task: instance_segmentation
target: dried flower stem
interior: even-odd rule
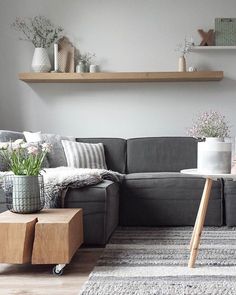
[[[61,34],[63,31],[62,27],[58,26],[56,26],[47,18],[43,16],[36,16],[32,18],[23,18],[17,17],[15,21],[13,22],[12,27],[13,28],[17,31],[21,32],[23,34],[24,38],[20,38],[20,40],[23,40],[32,42],[35,47],[39,47],[46,48],[50,47],[50,45],[57,41],[61,36]]]

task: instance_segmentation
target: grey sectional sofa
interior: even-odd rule
[[[194,224],[204,184],[204,179],[180,174],[180,169],[192,168],[196,167],[197,159],[197,143],[195,139],[187,137],[148,137],[146,138],[125,139],[115,138],[77,138],[76,141],[95,143],[102,142],[104,146],[107,165],[109,169],[125,174],[123,182],[119,184],[106,180],[97,185],[78,189],[69,189],[65,198],[65,207],[84,208],[84,228],[85,244],[91,244],[102,245],[106,243],[114,230],[118,225],[125,226],[185,226]],[[226,224],[231,226],[236,224],[236,197],[236,182],[219,180],[214,182],[207,214],[206,225],[220,226]],[[22,133],[14,133],[6,136],[6,131],[0,131],[0,141],[8,141],[10,135],[13,140],[22,137]]]

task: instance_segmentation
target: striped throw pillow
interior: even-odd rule
[[[61,140],[62,143],[66,157],[68,166],[78,168],[107,169],[105,158],[104,148],[102,143],[93,144],[89,143],[83,143],[70,141],[66,140]]]

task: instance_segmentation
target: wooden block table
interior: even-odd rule
[[[73,255],[83,242],[83,232],[82,209],[45,209],[36,214],[18,214],[7,211],[0,214],[0,263],[16,263],[20,264],[24,263],[41,264],[59,264],[52,270],[57,274],[62,274],[64,266],[69,263]]]
[[[13,263],[17,264],[30,263],[31,261],[32,251],[34,236],[34,230],[37,219],[35,216],[15,214],[10,212],[11,211],[7,211],[0,214],[0,263]]]

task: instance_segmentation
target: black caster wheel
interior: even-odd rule
[[[54,269],[52,270],[53,274],[54,275],[61,276],[63,274],[64,270],[65,269],[62,269],[58,270],[56,266],[52,268]]]

